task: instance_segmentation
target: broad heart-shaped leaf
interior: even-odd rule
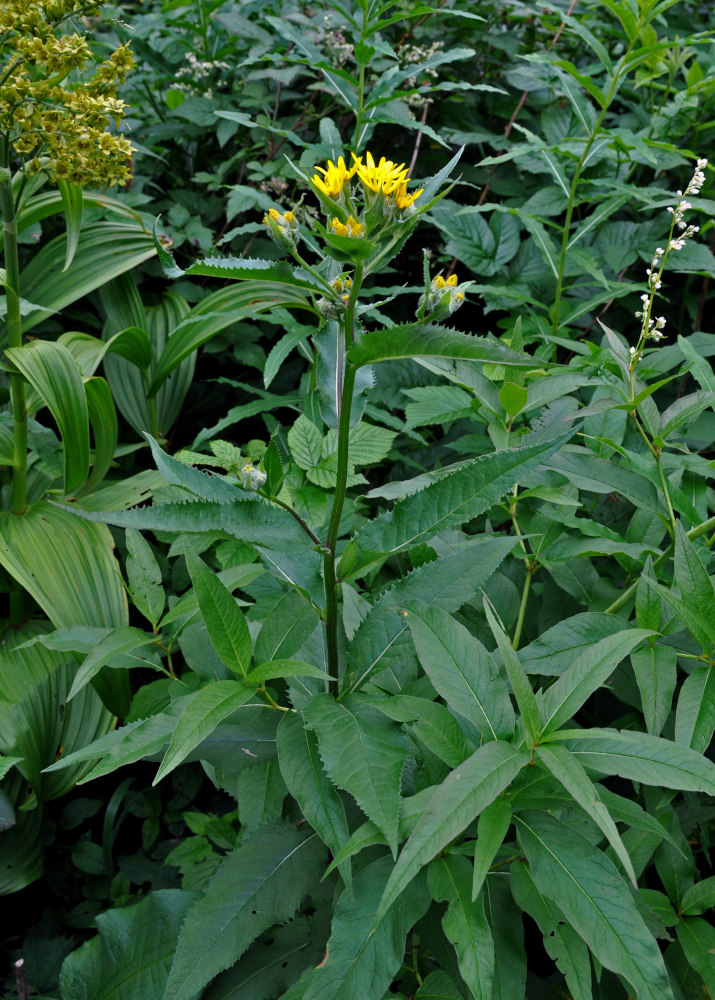
[[[598,787],[590,779],[581,765],[567,749],[558,745],[546,745],[537,748],[537,754],[540,760],[598,826],[611,845],[633,885],[637,889],[637,880],[630,857],[606,805],[601,801]]]
[[[251,664],[252,652],[251,638],[245,618],[231,592],[192,550],[188,550],[185,556],[188,569],[197,595],[200,610],[212,644],[222,661],[232,672],[245,677]]]
[[[631,663],[641,696],[647,732],[659,737],[671,709],[672,697],[677,682],[677,660],[676,651],[672,646],[656,644],[651,645],[647,643],[631,652]]]
[[[462,466],[455,472],[433,483],[422,491],[396,503],[393,510],[379,516],[356,534],[355,539],[360,549],[370,552],[389,553],[401,551],[429,539],[446,528],[463,524],[482,513],[501,498],[514,484],[546,460],[566,442],[568,434],[547,444],[532,445],[482,456]]]
[[[113,540],[107,528],[101,525],[87,524],[71,513],[45,501],[40,501],[29,506],[22,516],[0,512],[0,563],[32,596],[57,628],[80,625],[121,627],[128,625],[128,608],[117,561],[113,554]],[[129,706],[129,687],[127,673],[115,670],[102,673],[92,682],[108,708],[116,715],[125,716]]]
[[[709,666],[696,669],[686,678],[679,695],[676,709],[675,728],[675,740],[699,752],[704,753],[710,744],[715,727],[715,668]]]
[[[330,695],[321,694],[314,697],[307,707],[306,716],[308,724],[317,734],[321,757],[327,772],[334,783],[351,794],[368,817],[382,831],[393,853],[397,852],[398,826],[402,772],[407,760],[407,747],[399,726],[368,704],[361,701],[360,695],[347,696],[342,702],[336,702]]]
[[[483,746],[451,773],[434,792],[424,813],[403,848],[385,889],[378,911],[378,921],[389,908],[423,865],[432,860],[446,845],[463,831],[511,782],[517,774],[530,760],[529,754],[503,742],[490,742]]]
[[[77,489],[87,477],[89,466],[89,423],[86,397],[81,375],[76,363],[69,351],[60,344],[49,341],[35,340],[20,347],[8,349],[5,354],[34,388],[50,411],[58,426],[63,443],[64,469],[64,491],[68,494]]]
[[[174,941],[175,953],[163,1000],[192,1000],[215,975],[233,964],[257,936],[272,925],[285,922],[292,917],[305,896],[319,880],[325,861],[325,849],[316,834],[306,836],[294,827],[276,824],[260,827],[243,837],[240,845],[226,856],[203,894],[188,912],[178,939]]]
[[[697,616],[705,624],[705,632],[711,643],[715,643],[715,590],[706,570],[702,563],[694,546],[688,537],[680,521],[676,525],[674,565],[676,582],[680,591],[680,598]],[[695,636],[701,641],[700,636]]]
[[[635,992],[637,1000],[674,1000],[660,949],[645,924],[627,887],[610,860],[576,831],[544,813],[527,813],[516,816],[519,840],[526,855],[535,885],[543,895],[557,904],[573,928],[581,935],[600,963],[625,977]]]
[[[348,352],[348,361],[358,366],[380,362],[416,357],[436,357],[467,360],[500,364],[528,369],[534,367],[536,361],[527,355],[511,350],[500,342],[470,335],[429,323],[415,323],[378,330],[364,335]]]
[[[678,940],[689,963],[696,971],[704,981],[707,992],[711,997],[715,992],[715,928],[707,921],[698,917],[687,917],[675,926]]]
[[[701,791],[715,796],[715,764],[689,747],[647,734],[634,731],[592,728],[587,730],[563,730],[550,734],[548,740],[562,742],[584,766],[600,773],[617,775],[647,784],[685,791]]]
[[[435,859],[428,869],[428,887],[434,900],[448,902],[447,910],[442,919],[442,926],[447,937],[453,944],[457,955],[460,973],[475,1000],[491,1000],[494,971],[494,945],[491,931],[484,912],[484,903],[481,896],[473,902],[471,896],[472,868],[466,857],[454,855]]]
[[[376,925],[375,918],[376,905],[391,869],[391,860],[384,857],[359,871],[354,881],[354,894],[352,900],[347,890],[343,892],[336,906],[325,959],[316,970],[304,995],[305,1000],[381,1000],[403,962],[406,937],[410,929],[426,912],[430,901],[423,876],[418,876],[395,904]]]
[[[434,688],[451,708],[475,726],[485,741],[507,739],[513,735],[515,718],[508,692],[492,658],[483,645],[465,627],[439,608],[410,602],[405,619],[412,633],[418,657]]]
[[[254,696],[256,690],[241,681],[225,680],[211,682],[191,696],[177,722],[168,748],[152,784],[156,784],[176,767],[208,736],[212,733],[221,722]]]
[[[592,1000],[591,977],[591,966],[587,946],[575,930],[566,922],[559,906],[540,891],[528,866],[517,860],[510,867],[512,893],[517,904],[535,920],[542,932],[545,949],[564,976],[573,1000]]]
[[[160,569],[150,545],[138,531],[130,529],[125,532],[128,553],[126,568],[130,593],[134,604],[145,618],[154,626],[158,623],[164,609],[165,595],[162,586],[162,577]]]
[[[544,723],[543,734],[545,735],[555,730],[574,715],[592,693],[599,688],[614,671],[622,659],[640,642],[651,635],[648,630],[626,628],[614,635],[606,637],[585,650],[571,667],[540,695],[539,702]]]
[[[291,515],[254,495],[248,496],[244,499],[232,502],[205,501],[201,500],[160,504],[123,511],[93,511],[54,505],[59,511],[72,510],[83,520],[142,530],[193,533],[219,532],[250,544],[283,551],[289,548],[301,550],[312,549],[312,543]]]
[[[398,613],[406,602],[420,601],[448,612],[455,612],[478,591],[516,544],[513,538],[486,537],[461,545],[440,558],[438,574],[433,563],[424,564],[398,581],[380,597],[358,628],[348,647],[348,663],[342,687],[346,691],[355,690],[380,666],[389,667],[393,659],[403,664],[407,658],[409,638],[408,619]]]
[[[333,855],[337,854],[349,838],[349,830],[343,802],[322,767],[315,734],[306,727],[298,714],[286,713],[278,726],[277,735],[278,761],[283,778],[289,791],[297,801],[304,816],[328,847]],[[352,884],[350,860],[346,860],[339,868],[346,886],[351,892]]]
[[[60,984],[63,1000],[135,1000],[139,997],[161,997],[183,919],[196,894],[178,889],[164,889],[152,892],[132,906],[109,910],[95,918],[99,933],[67,957],[62,966]]]
[[[518,655],[512,646],[493,610],[490,600],[485,596],[483,600],[483,604],[488,623],[496,641],[512,689],[514,693],[521,716],[532,742],[532,747],[540,734],[542,726],[539,708],[532,686],[521,663]]]

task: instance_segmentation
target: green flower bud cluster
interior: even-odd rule
[[[124,102],[117,97],[117,90],[134,64],[128,45],[120,45],[105,61],[96,63],[84,34],[69,31],[67,22],[82,15],[96,15],[105,1],[84,4],[79,0],[3,0],[0,11],[0,141],[5,162],[15,153],[29,174],[44,170],[52,180],[66,180],[87,186],[102,187],[126,183],[129,178],[129,162],[133,149],[126,137],[107,131],[111,122],[118,127],[124,115]]]
[[[464,303],[464,289],[466,285],[460,287],[457,275],[453,274],[446,279],[440,274],[431,280],[427,295],[423,294],[420,298],[418,304],[418,311],[424,318],[434,322],[438,322],[446,318],[456,311]]]

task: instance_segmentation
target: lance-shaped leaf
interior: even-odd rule
[[[222,476],[200,470],[167,454],[149,434],[144,434],[149,442],[153,457],[159,471],[170,484],[179,486],[189,491],[201,499],[227,503],[239,500],[251,500],[258,502],[254,495],[242,490]]]
[[[471,898],[476,899],[483,887],[488,873],[497,852],[501,846],[511,823],[512,813],[511,803],[504,797],[500,797],[487,806],[480,814],[477,829],[477,838],[474,850],[473,876]]]
[[[89,422],[86,397],[81,375],[74,359],[68,350],[62,345],[48,341],[37,340],[19,347],[8,349],[5,354],[34,388],[50,411],[57,424],[63,441],[64,471],[64,488],[66,493],[71,493],[83,483],[87,476],[89,465]]]
[[[677,938],[689,963],[701,977],[710,996],[715,993],[715,928],[706,920],[696,917],[689,917],[679,922],[676,927]]]
[[[585,612],[564,619],[547,630],[527,646],[519,650],[519,655],[527,673],[540,674],[547,676],[556,676],[561,674],[573,665],[583,653],[602,639],[623,631],[625,624],[621,618],[612,614]]]
[[[676,525],[674,564],[675,579],[679,589],[681,599],[697,616],[705,625],[705,634],[711,643],[715,643],[715,589],[693,543],[688,537],[680,521]],[[699,635],[695,635],[698,641],[702,641]]]
[[[454,945],[461,975],[476,1000],[491,1000],[494,972],[494,946],[491,930],[485,916],[483,900],[481,896],[474,902],[471,897],[472,869],[466,857],[453,855],[438,858],[430,865],[428,873],[428,886],[433,899],[449,903],[442,921],[442,925],[447,937]]]
[[[497,643],[513,691],[524,723],[533,743],[538,737],[541,731],[542,723],[536,698],[530,682],[516,652],[512,646],[501,625],[494,613],[491,603],[485,595],[483,603],[488,623]]]
[[[566,748],[556,745],[543,745],[537,748],[537,755],[548,769],[599,827],[613,848],[632,884],[637,888],[637,880],[630,857],[606,805],[601,801],[598,787],[592,782],[579,762]]]
[[[686,791],[701,791],[715,796],[715,764],[690,748],[665,739],[634,731],[592,728],[587,730],[563,730],[550,734],[548,740],[563,743],[584,766],[603,774],[615,774],[643,783]]]
[[[376,925],[375,908],[391,868],[391,859],[382,858],[360,871],[354,881],[354,894],[352,900],[347,890],[343,892],[336,906],[325,959],[316,970],[304,995],[305,1000],[382,1000],[404,959],[405,939],[410,929],[425,913],[430,903],[424,877],[416,878],[403,896]]]
[[[205,564],[199,557],[190,550],[186,554],[186,562],[195,588],[200,610],[212,644],[226,667],[238,675],[246,676],[251,663],[252,653],[252,645],[247,623],[231,592]]]
[[[126,541],[128,553],[126,565],[129,589],[135,606],[154,627],[162,615],[165,603],[165,596],[162,586],[162,577],[160,569],[150,545],[138,531],[130,529],[126,532]]]
[[[358,366],[380,362],[416,357],[435,357],[493,363],[529,369],[535,367],[535,360],[520,352],[513,351],[500,342],[470,335],[447,329],[437,324],[415,323],[378,330],[364,335],[348,352],[348,360]]]
[[[412,633],[418,657],[435,689],[452,709],[462,715],[476,727],[485,741],[508,739],[513,735],[515,721],[514,713],[506,686],[500,677],[495,663],[485,648],[464,626],[440,609],[412,602],[408,607],[405,619]]]
[[[396,503],[393,510],[379,516],[356,534],[355,539],[360,549],[371,552],[387,553],[401,551],[429,539],[446,528],[463,524],[482,513],[501,498],[518,481],[542,463],[565,443],[569,434],[549,443],[502,451],[480,457],[462,466],[452,474],[433,483],[422,491]]]
[[[286,713],[277,730],[278,763],[287,788],[297,801],[304,816],[335,856],[349,839],[349,830],[343,802],[322,766],[315,734],[305,726],[300,716],[292,713]],[[352,884],[350,863],[347,859],[339,868],[346,886],[351,891]]]
[[[304,897],[318,882],[325,859],[325,850],[316,834],[306,837],[292,826],[262,826],[242,838],[241,845],[226,856],[202,896],[188,912],[180,933],[163,1000],[192,1000],[215,975],[232,965],[256,937],[273,924],[286,922],[292,917]]]
[[[254,696],[255,690],[247,684],[231,680],[212,681],[203,688],[191,696],[177,722],[168,748],[152,784],[156,784],[176,767],[217,728],[220,723]]]
[[[432,860],[448,843],[462,832],[511,782],[516,775],[529,761],[529,755],[504,742],[491,742],[484,745],[446,778],[433,794],[425,811],[401,852],[387,885],[378,909],[377,920],[381,918],[423,865]]]
[[[156,637],[133,627],[125,627],[114,630],[99,641],[92,651],[88,654],[76,674],[67,700],[71,700],[103,667],[122,655],[155,643]],[[126,657],[122,657],[121,666],[126,666]],[[141,660],[141,665],[146,666],[146,661]]]
[[[610,860],[576,831],[544,813],[526,813],[516,817],[519,840],[526,855],[535,884],[543,895],[557,904],[573,928],[581,935],[600,963],[625,977],[635,991],[637,1000],[674,1000],[660,949],[644,922],[628,889]]]
[[[519,860],[510,866],[512,894],[518,905],[534,919],[542,933],[545,949],[564,976],[573,1000],[592,1000],[591,966],[587,946],[575,930],[567,923],[559,906],[540,891],[529,868]]]
[[[637,645],[653,633],[646,630],[626,628],[615,635],[606,637],[585,650],[571,667],[562,674],[540,697],[541,711],[544,722],[543,735],[552,732],[574,715],[592,693],[600,687],[615,670],[621,660]]]
[[[715,668],[709,666],[696,669],[686,678],[679,695],[676,709],[675,728],[675,740],[703,754],[710,744],[715,727]]]
[[[383,833],[395,855],[397,851],[401,777],[407,758],[407,748],[400,727],[368,704],[362,702],[359,695],[349,696],[339,703],[326,693],[313,698],[306,711],[307,722],[317,735],[322,759],[328,774],[335,784],[349,792],[366,814]]]
[[[647,643],[640,648],[632,651],[630,658],[635,678],[640,692],[647,732],[655,736],[660,735],[671,708],[673,694],[677,680],[677,660],[676,651],[672,646],[658,644],[652,645]]]

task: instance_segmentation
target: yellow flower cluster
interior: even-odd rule
[[[363,234],[364,230],[364,226],[350,214],[344,225],[337,217],[333,217],[330,228],[332,233],[341,236],[357,237]]]
[[[30,174],[42,169],[54,180],[64,179],[85,185],[102,187],[125,183],[129,178],[129,161],[134,149],[125,137],[106,131],[111,122],[118,127],[124,115],[124,102],[117,98],[117,88],[134,64],[128,45],[120,45],[103,63],[95,64],[84,35],[66,32],[66,22],[75,14],[96,14],[105,0],[91,4],[75,0],[3,0],[0,12],[0,131],[5,147],[18,155]],[[69,82],[70,73],[78,82]]]
[[[402,211],[412,206],[416,200],[422,193],[422,188],[408,195],[407,188],[409,173],[404,164],[397,164],[382,156],[377,164],[369,150],[364,158],[353,155],[354,162],[351,168],[346,167],[343,157],[338,158],[337,165],[328,160],[327,168],[315,167],[319,173],[313,176],[312,181],[316,188],[328,197],[335,199],[342,193],[344,185],[356,175],[366,189],[392,199],[396,208]]]

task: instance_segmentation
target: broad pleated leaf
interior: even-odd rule
[[[430,901],[423,876],[414,880],[402,897],[376,925],[375,909],[391,868],[390,858],[383,858],[362,870],[354,879],[354,895],[352,899],[345,889],[336,906],[325,959],[316,970],[304,995],[304,1000],[381,1000],[403,962],[406,938],[410,929],[426,912]]]
[[[434,792],[425,811],[403,849],[388,882],[378,910],[378,918],[385,913],[423,865],[432,860],[446,845],[463,831],[511,782],[518,773],[529,761],[529,754],[502,742],[490,742],[483,746],[451,773]]]
[[[428,873],[428,886],[434,900],[448,902],[448,908],[442,920],[443,931],[454,946],[457,956],[461,975],[476,1000],[491,1000],[494,974],[494,948],[491,930],[485,916],[483,898],[472,901],[472,867],[466,858],[454,855],[438,858],[430,865]]]
[[[315,734],[305,726],[299,715],[286,712],[277,730],[278,761],[282,775],[290,793],[297,801],[304,816],[335,856],[349,839],[349,830],[343,802],[335,788],[323,770]],[[352,886],[350,861],[346,860],[340,867],[345,884],[350,890]]]
[[[89,423],[93,440],[92,470],[89,477],[82,487],[81,495],[92,492],[103,481],[113,462],[118,439],[118,418],[111,392],[104,378],[94,377],[86,380],[84,385]]]
[[[251,664],[252,654],[252,645],[247,623],[231,592],[205,564],[199,557],[189,550],[186,554],[186,561],[197,596],[200,610],[212,644],[225,666],[234,673],[245,677]]]
[[[543,731],[544,735],[552,732],[573,716],[593,692],[597,690],[614,671],[620,661],[637,645],[651,634],[648,630],[627,628],[586,648],[571,667],[562,674],[540,697],[540,705],[544,726]]]
[[[89,428],[87,402],[81,375],[73,357],[65,347],[55,342],[36,340],[17,348],[12,348],[6,351],[7,356],[37,392],[57,423],[63,443],[64,469],[64,489],[66,494],[73,493],[87,478],[89,463]]]
[[[715,796],[715,764],[689,747],[647,734],[634,731],[592,728],[587,730],[564,730],[551,734],[550,739],[563,743],[584,766],[605,774],[614,774],[647,784],[681,790],[702,791]]]
[[[356,690],[379,666],[388,668],[394,659],[401,664],[410,653],[410,641],[407,619],[398,613],[406,603],[417,600],[449,612],[454,612],[476,594],[514,546],[514,539],[490,537],[469,543],[441,557],[439,563],[439,573],[435,573],[433,565],[428,563],[416,569],[398,581],[380,597],[357,630],[348,648],[348,663],[342,689],[346,691]]]
[[[411,603],[405,619],[412,633],[418,657],[432,684],[448,705],[476,727],[485,741],[511,738],[514,730],[515,718],[508,692],[492,658],[483,645],[468,630],[449,615],[437,608]]]
[[[21,773],[13,769],[3,780],[0,786],[0,791],[6,800],[15,817],[15,823],[11,827],[0,832],[0,894],[4,896],[17,892],[43,875],[45,835],[46,831],[44,811],[42,805],[30,810],[22,810],[18,807],[26,801],[27,791],[27,784]]]
[[[57,628],[79,625],[121,627],[128,625],[128,608],[117,561],[113,554],[113,542],[110,532],[103,525],[87,523],[71,512],[44,501],[30,505],[23,516],[0,512],[0,563],[32,596]],[[105,703],[116,715],[125,716],[129,703],[128,675],[120,670],[99,674],[93,682]]]
[[[95,918],[99,933],[68,956],[63,964],[60,979],[63,1000],[135,1000],[139,997],[161,998],[176,945],[176,940],[183,919],[195,896],[192,892],[176,889],[165,889],[151,892],[132,906],[108,910]]]
[[[628,889],[611,861],[580,834],[544,813],[527,813],[517,817],[517,829],[535,885],[543,895],[557,904],[571,925],[583,938],[600,963],[625,977],[635,991],[637,1000],[672,1000],[673,996],[660,949],[645,924]]]
[[[647,643],[631,652],[630,659],[641,696],[647,732],[659,737],[671,709],[672,699],[677,679],[677,668],[676,651],[672,646],[656,644],[652,646]]]
[[[434,324],[426,323],[414,323],[375,331],[364,335],[348,352],[348,360],[356,365],[362,365],[415,357],[434,357],[467,360],[514,366],[526,369],[535,367],[535,360],[520,352],[513,351],[498,341],[469,335]]]
[[[192,1000],[215,975],[232,965],[259,934],[276,923],[284,923],[292,917],[305,896],[318,882],[325,859],[325,850],[316,834],[308,836],[290,826],[277,825],[261,827],[242,838],[241,845],[226,856],[202,896],[189,910],[174,948],[175,953],[163,1000]]]
[[[543,936],[544,947],[564,976],[573,1000],[592,1000],[591,965],[586,944],[576,931],[567,923],[559,906],[539,890],[528,866],[517,860],[511,866],[511,890],[518,905],[536,921]]]
[[[429,539],[446,528],[463,524],[482,513],[503,496],[519,480],[548,459],[567,440],[568,435],[546,444],[532,445],[482,456],[466,464],[450,475],[433,483],[422,491],[396,503],[393,510],[379,516],[358,532],[355,539],[361,550],[381,553],[398,552]]]
[[[306,711],[307,724],[316,732],[325,769],[334,783],[351,794],[368,817],[383,833],[394,855],[397,849],[401,778],[407,759],[407,747],[399,726],[372,707],[361,702],[359,695],[349,696],[339,703],[326,693],[313,698]]]
[[[239,681],[227,680],[212,681],[189,699],[177,722],[168,748],[153,782],[155,785],[176,767],[200,744],[214,731],[221,722],[254,696],[255,690],[250,686]]]
[[[710,744],[715,728],[715,669],[710,666],[695,669],[685,680],[679,694],[675,719],[675,740],[703,754]]]

